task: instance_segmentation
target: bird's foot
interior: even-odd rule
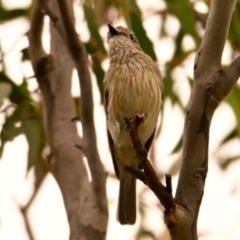
[[[137,111],[136,115],[138,118],[143,119],[146,117],[147,117],[147,113],[145,113],[142,111],[138,112]]]
[[[143,122],[145,117],[147,117],[147,114],[141,111],[139,112],[137,112],[136,115],[134,115],[130,117],[124,117],[124,119],[126,123],[126,131],[130,132],[131,131],[135,128],[139,128],[137,127]]]
[[[132,174],[134,177],[143,181],[144,179],[144,172],[140,169],[134,165],[130,165],[132,166],[125,166],[124,169]]]

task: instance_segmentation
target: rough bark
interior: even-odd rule
[[[206,179],[208,168],[208,158],[209,130],[212,117],[216,108],[223,99],[231,90],[234,86],[240,74],[240,58],[235,59],[226,70],[222,69],[221,64],[221,59],[228,32],[231,19],[236,0],[211,0],[210,11],[203,40],[195,59],[194,72],[194,83],[190,100],[186,115],[183,136],[184,141],[183,146],[183,160],[178,183],[175,200],[176,202],[175,217],[176,223],[174,227],[169,229],[172,240],[194,240],[198,239],[197,232],[197,223],[198,215],[204,191],[205,177]]]
[[[62,193],[70,227],[70,239],[105,239],[108,216],[107,203],[105,189],[105,174],[99,157],[97,152],[96,141],[90,142],[88,137],[92,137],[95,133],[92,116],[87,115],[87,120],[83,120],[83,140],[78,136],[77,131],[76,124],[72,119],[76,117],[76,114],[71,93],[71,82],[72,70],[76,64],[75,60],[69,52],[69,48],[67,42],[71,37],[68,32],[56,0],[50,0],[49,5],[44,1],[35,1],[33,9],[31,25],[29,33],[29,48],[30,56],[35,73],[42,95],[45,107],[46,117],[46,125],[51,152],[49,161],[52,166],[54,176],[60,188]],[[51,39],[51,49],[48,55],[43,49],[41,37],[42,37],[43,21],[43,10],[47,13],[52,12],[56,18],[57,24],[62,30],[65,35],[65,39],[59,32],[53,24],[50,29]],[[86,82],[85,85],[81,84],[82,108],[86,110],[82,112],[81,116],[86,116],[86,111],[93,112],[92,105],[88,105],[92,98],[91,93],[87,102],[84,96],[83,91],[87,92],[92,91],[90,75],[81,75],[81,81]],[[96,171],[101,180],[96,185],[96,178],[92,175],[92,183],[88,177],[86,167],[83,162],[83,154],[87,157],[88,162],[91,170],[91,165],[96,164]],[[87,67],[87,55],[83,52],[78,52],[78,59],[85,62],[85,70]],[[70,2],[64,4],[67,9],[72,22],[73,20]],[[76,147],[76,145],[83,147],[83,152]],[[86,136],[88,131],[91,131],[92,136]],[[94,157],[90,153],[95,153]]]

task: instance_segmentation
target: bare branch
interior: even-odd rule
[[[82,103],[86,103],[81,105],[81,111],[83,131],[83,136],[84,152],[86,155],[91,173],[94,188],[97,198],[98,205],[102,213],[108,213],[107,207],[106,194],[105,188],[106,176],[97,149],[95,129],[94,125],[93,108],[93,103],[92,86],[91,79],[88,67],[89,65],[87,54],[84,46],[79,40],[79,38],[75,30],[73,22],[70,16],[69,8],[66,0],[58,0],[58,2],[62,17],[64,26],[68,37],[65,41],[71,55],[76,65],[77,70],[80,82],[81,94]]]
[[[26,228],[26,230],[30,239],[30,240],[34,240],[35,239],[33,233],[27,216],[27,212],[29,208],[34,200],[43,181],[48,171],[48,170],[45,171],[43,175],[39,178],[37,183],[35,184],[35,188],[33,193],[28,202],[25,206],[21,207],[20,208],[20,209],[22,213]]]
[[[233,61],[232,62],[226,70],[226,76],[228,80],[228,85],[230,85],[230,87],[236,83],[240,75],[240,56],[239,56]]]
[[[160,181],[150,162],[147,158],[147,153],[142,144],[140,139],[138,135],[138,128],[142,122],[144,116],[141,114],[137,114],[130,119],[126,118],[125,119],[130,136],[134,147],[136,151],[136,156],[139,162],[139,168],[131,166],[126,166],[125,169],[138,179],[140,180],[152,190],[159,200],[165,209],[165,221],[168,227],[174,227],[175,223],[174,216],[173,214],[175,209],[175,202],[172,196],[170,182],[171,184],[170,176],[167,177],[168,187],[165,187]]]
[[[66,39],[68,38],[64,27],[62,21],[62,19],[58,17],[54,11],[49,7],[49,1],[47,0],[38,0],[42,2],[42,7],[43,11],[42,12],[48,16],[52,22],[54,26],[58,31],[58,32],[65,42],[67,41]]]
[[[208,157],[209,131],[212,117],[216,108],[223,99],[231,90],[236,80],[238,74],[236,68],[240,64],[238,59],[230,65],[231,67],[225,72],[221,67],[221,60],[223,49],[227,36],[232,13],[236,2],[235,0],[212,0],[211,5],[210,12],[207,24],[206,29],[200,49],[195,60],[194,83],[190,101],[186,115],[183,136],[183,160],[178,183],[175,200],[185,213],[185,221],[191,231],[186,233],[185,239],[198,239],[197,234],[197,223],[198,215],[204,191],[204,186],[208,168]],[[173,239],[181,239],[176,236],[182,231],[176,223],[176,228],[171,230],[170,233]]]
[[[237,0],[212,0],[211,3],[209,16],[207,21],[207,25],[203,40],[198,52],[196,59],[195,66],[195,70],[198,69],[197,73],[206,74],[207,70],[214,71],[221,66],[221,61],[222,53],[228,33],[229,26],[231,19],[233,10]]]
[[[28,34],[29,41],[31,44],[29,47],[29,51],[31,58],[32,63],[35,73],[36,71],[36,67],[38,63],[39,60],[46,56],[46,54],[43,48],[41,40],[42,33],[43,27],[43,21],[44,17],[41,10],[41,5],[39,1],[34,1],[33,6],[31,23],[31,27]]]
[[[23,218],[26,228],[27,233],[30,240],[35,240],[30,224],[27,216],[28,205],[27,203],[27,206],[23,207],[20,208]]]
[[[106,234],[107,220],[107,214],[103,214],[104,211],[98,206],[98,202],[106,200],[106,196],[104,199],[93,191],[91,183],[88,178],[87,172],[83,162],[83,156],[81,151],[75,147],[75,145],[82,146],[83,144],[77,133],[76,123],[72,120],[76,115],[71,92],[71,80],[74,64],[65,45],[56,28],[51,25],[50,29],[51,37],[51,54],[47,55],[43,50],[41,39],[43,23],[43,16],[41,8],[40,1],[35,1],[36,6],[33,13],[32,22],[29,34],[29,48],[30,56],[37,80],[43,97],[46,113],[46,123],[51,151],[51,156],[52,172],[60,188],[62,193],[70,227],[70,239],[73,240],[83,237],[87,239],[104,239]],[[49,1],[49,7],[54,10],[58,24],[62,24],[62,29],[64,29],[61,19],[57,2],[53,0]],[[67,3],[71,4],[71,1]]]

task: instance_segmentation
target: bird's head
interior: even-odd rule
[[[133,32],[130,30],[121,26],[119,26],[115,28],[109,24],[108,25],[109,30],[108,34],[107,39],[110,46],[118,46],[118,47],[122,45],[122,46],[135,48],[138,50],[142,51],[142,50],[138,41],[138,40]]]

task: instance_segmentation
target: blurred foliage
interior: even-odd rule
[[[1,156],[6,142],[11,141],[20,134],[24,134],[28,143],[29,147],[28,152],[28,165],[27,167],[28,171],[31,167],[35,167],[35,171],[37,179],[43,175],[45,171],[45,165],[43,164],[42,153],[44,148],[46,144],[45,132],[42,119],[43,117],[39,108],[41,103],[35,103],[31,97],[28,87],[27,81],[24,79],[21,85],[16,85],[11,79],[7,77],[3,71],[0,74],[0,84],[6,86],[0,89],[0,99],[8,98],[11,103],[1,111],[5,118],[5,122],[3,123],[0,135],[1,142],[0,151],[0,158]],[[2,101],[0,103],[2,106]]]
[[[19,9],[21,8],[17,9],[9,10],[5,9],[3,5],[2,6],[2,1],[0,1],[0,23],[7,21],[8,21],[21,17],[28,17],[30,16],[31,6],[24,9]]]
[[[96,76],[99,89],[102,96],[103,90],[103,80],[104,74],[103,63],[107,57],[107,51],[105,48],[106,37],[101,36],[100,29],[108,23],[115,25],[117,20],[124,20],[127,26],[134,31],[144,51],[157,61],[158,57],[155,51],[154,45],[148,35],[144,25],[143,20],[157,16],[161,23],[159,29],[155,29],[159,34],[159,40],[165,37],[169,37],[174,43],[174,50],[171,59],[164,64],[163,74],[164,78],[164,99],[170,99],[172,105],[177,105],[185,113],[186,106],[179,97],[179,93],[175,86],[176,80],[172,74],[176,67],[183,66],[190,54],[196,51],[200,44],[201,40],[201,33],[203,32],[207,18],[207,13],[202,13],[198,11],[196,6],[201,2],[208,10],[210,1],[169,0],[161,1],[162,9],[156,8],[146,9],[147,15],[143,15],[143,12],[136,0],[86,0],[84,1],[79,1],[78,7],[82,8],[90,36],[89,40],[84,43],[91,60],[91,66],[93,71]],[[0,91],[0,110],[4,120],[1,131],[0,138],[1,142],[0,151],[0,155],[4,150],[5,143],[12,140],[21,134],[25,135],[29,146],[28,155],[28,169],[34,166],[37,179],[40,179],[46,171],[45,161],[42,156],[46,143],[46,136],[43,125],[42,108],[42,102],[33,100],[32,95],[28,87],[28,80],[24,79],[20,85],[15,84],[14,79],[10,79],[5,69],[5,56],[1,50]],[[227,144],[232,140],[240,137],[240,87],[237,85],[225,100],[231,107],[235,115],[237,124],[229,135],[224,138],[221,145]],[[238,0],[231,24],[228,40],[232,48],[232,55],[233,59],[239,53],[240,47],[240,3]],[[14,9],[6,10],[0,1],[0,23],[7,22],[22,17],[29,19],[30,15],[31,5],[23,9]],[[179,29],[174,36],[170,35],[168,30],[167,22],[169,18],[174,18],[179,24]],[[239,160],[239,155],[235,157],[228,157],[219,161],[219,164],[224,170],[231,162]],[[186,36],[190,37],[194,41],[195,48],[188,50],[184,50],[183,45],[183,41]],[[146,237],[150,239],[155,239],[154,235],[146,229],[142,228],[137,236],[137,240]],[[22,54],[22,63],[29,60],[29,55],[26,47],[18,51]],[[182,137],[180,136],[179,141],[171,152],[175,154],[180,152],[182,148]],[[180,164],[180,160],[178,156],[175,162],[171,168],[174,173],[178,171]],[[186,82],[191,88],[193,83],[189,76],[186,76]],[[162,133],[160,128],[158,134]]]
[[[37,188],[41,181],[41,180],[46,173],[46,162],[42,155],[43,151],[46,146],[46,136],[43,124],[42,106],[42,102],[38,102],[34,101],[28,87],[28,81],[24,78],[21,84],[17,85],[14,80],[9,77],[6,70],[5,56],[13,51],[18,42],[15,42],[8,52],[2,52],[1,41],[0,44],[1,53],[0,58],[1,67],[0,74],[0,113],[5,122],[1,123],[0,136],[1,143],[0,148],[0,156],[1,158],[3,153],[5,144],[9,141],[13,141],[16,137],[22,134],[25,136],[28,144],[28,161],[27,170],[30,170],[33,166],[35,173],[36,179],[35,183]],[[22,18],[30,19],[31,10],[32,4],[31,4],[25,8],[20,8],[8,10],[4,6],[0,0],[0,23],[5,23]],[[20,64],[24,64],[24,62],[29,60],[28,48],[18,49],[22,56]],[[15,38],[21,41],[24,36],[19,36]],[[7,67],[11,69],[11,66]]]

